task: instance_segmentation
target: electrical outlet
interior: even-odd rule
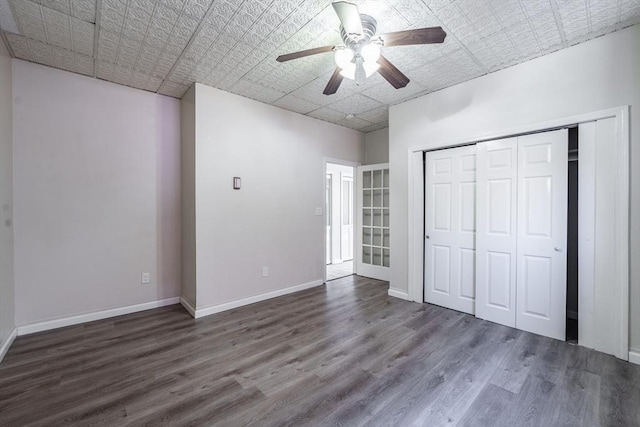
[[[262,275],[263,277],[267,277],[269,273],[268,271],[268,267],[264,266],[266,267],[263,267],[262,271]]]
[[[150,273],[142,273],[141,276],[141,284],[149,284],[150,282]]]

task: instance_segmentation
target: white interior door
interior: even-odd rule
[[[354,228],[353,223],[354,219],[353,186],[353,175],[341,174],[341,257],[342,261],[348,261],[353,259],[353,242]]]
[[[516,327],[516,252],[517,248],[516,231],[517,207],[517,169],[518,151],[517,138],[509,138],[477,144],[477,201],[476,220],[477,224],[476,245],[476,316],[481,318],[512,327]]]
[[[355,256],[356,274],[381,280],[389,281],[391,275],[390,252],[390,182],[389,164],[378,164],[357,167],[357,184],[356,222],[357,226]]]
[[[518,192],[517,243],[517,309],[516,328],[561,340],[565,340],[566,314],[566,275],[567,265],[566,246],[567,238],[568,130],[561,130],[518,137]]]
[[[426,163],[425,186],[426,191],[425,212],[425,301],[471,314],[475,313],[475,249],[476,159],[476,146],[468,146],[426,153]]]

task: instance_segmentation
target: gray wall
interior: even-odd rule
[[[325,218],[315,214],[316,207],[324,207],[325,191],[324,161],[328,158],[362,163],[364,155],[364,136],[359,132],[301,115],[196,83],[196,163],[195,167],[196,203],[196,235],[197,309],[211,307],[323,280],[325,257],[324,251]],[[232,190],[233,176],[242,177],[242,190]],[[269,276],[262,277],[263,266],[269,267]]]
[[[182,287],[181,296],[195,309],[197,301],[196,288],[196,226],[195,173],[196,150],[195,141],[196,132],[195,113],[195,84],[183,95],[181,102],[181,187],[182,227]]]
[[[365,165],[388,163],[389,159],[389,128],[385,128],[380,130],[368,133],[365,136]]]
[[[13,270],[14,256],[13,205],[13,148],[12,125],[12,70],[11,59],[3,43],[0,40],[0,348],[3,347],[15,329],[14,302],[14,274]],[[0,353],[0,360],[4,356]]]
[[[18,326],[166,299],[179,296],[181,277],[180,246],[180,104],[179,100],[13,59],[14,121],[14,189],[16,322]],[[151,272],[151,284],[141,285],[141,272]]]

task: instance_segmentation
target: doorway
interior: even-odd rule
[[[325,200],[326,224],[326,280],[333,280],[354,274],[353,254],[354,250],[354,224],[355,216],[354,167],[341,164],[326,162],[326,171]]]

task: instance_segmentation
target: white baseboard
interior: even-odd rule
[[[0,347],[0,361],[1,363],[4,357],[7,353],[17,335],[17,330],[18,329],[14,328],[7,338],[3,341],[1,346]]]
[[[311,282],[286,288],[262,294],[226,303],[195,309],[195,313],[194,317],[196,319],[236,308],[248,305],[270,299],[300,291],[323,285],[324,284],[323,280],[318,280]],[[185,307],[189,311],[191,312],[189,308]]]
[[[640,349],[637,349],[631,348],[629,352],[629,362],[640,365]]]
[[[30,334],[93,321],[152,309],[170,305],[178,304],[181,301],[179,297],[172,298],[133,305],[89,313],[30,324],[18,326],[17,331],[18,336]]]
[[[398,289],[389,288],[388,293],[389,296],[402,299],[404,300],[411,301],[407,292],[396,290]]]
[[[196,310],[192,303],[185,298],[184,297],[180,297],[180,303],[189,313],[192,317],[196,318]]]

